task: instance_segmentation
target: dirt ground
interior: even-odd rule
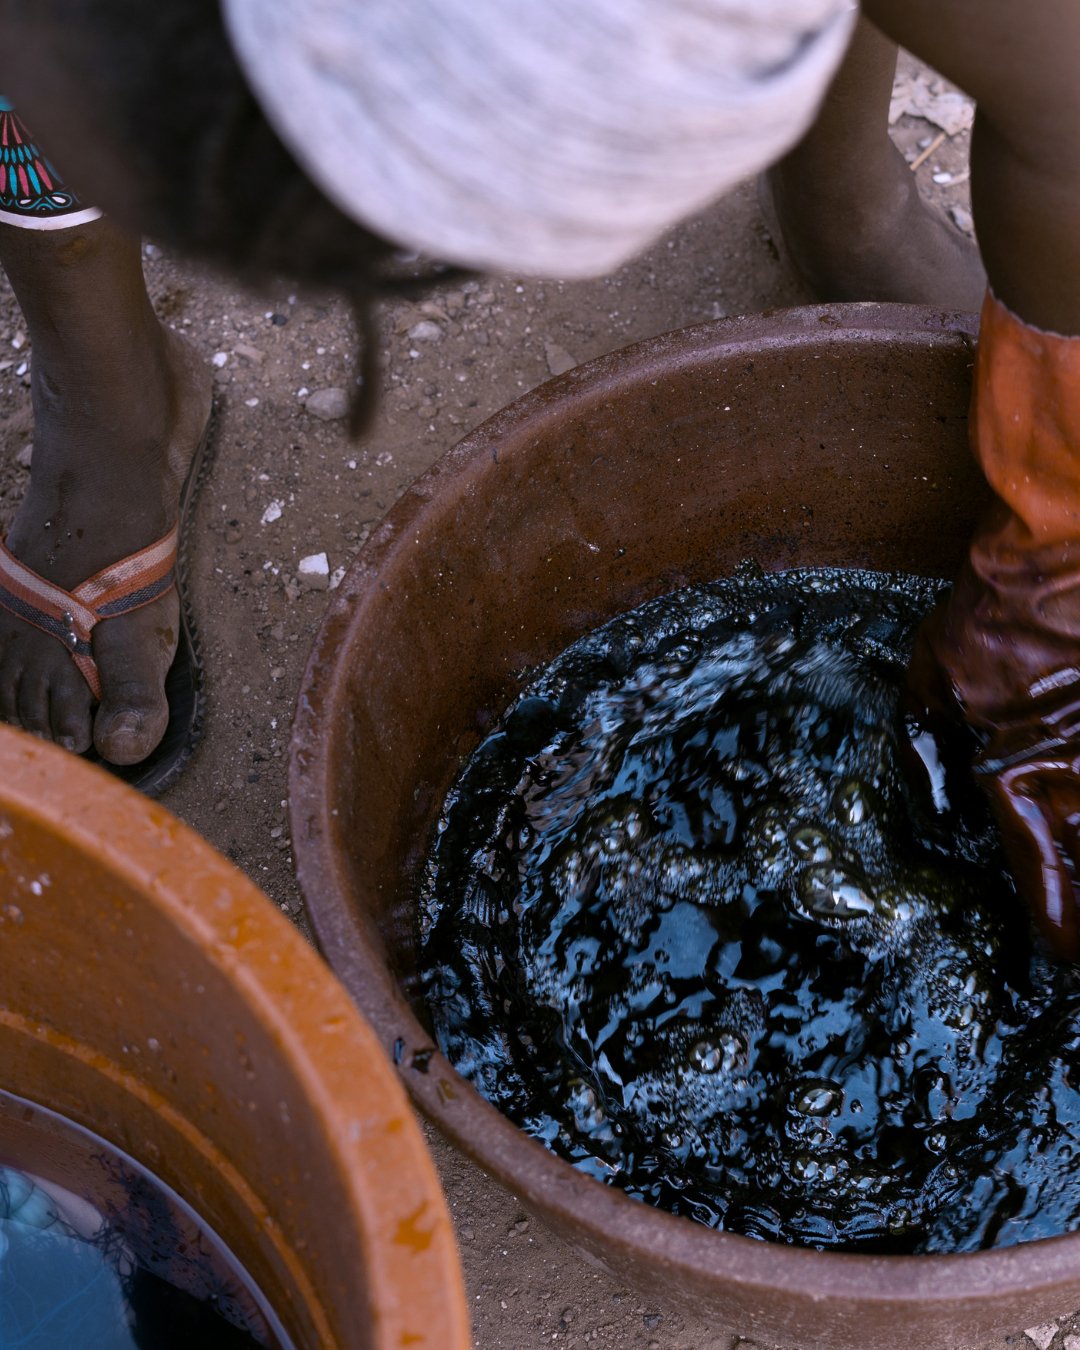
[[[297,582],[300,559],[325,552],[331,571],[346,567],[375,524],[409,483],[464,433],[525,391],[571,366],[645,337],[699,321],[796,304],[809,298],[788,274],[763,224],[753,184],[746,184],[611,278],[576,284],[507,279],[468,281],[422,302],[386,306],[380,324],[385,387],[377,427],[359,445],[350,442],[342,419],[324,420],[305,408],[309,393],[352,387],[352,328],[344,305],[332,298],[278,290],[254,296],[147,243],[144,268],[158,314],[188,337],[214,366],[218,420],[215,468],[199,502],[193,544],[195,605],[205,646],[209,710],[203,748],[166,803],[250,875],[304,931],[308,931],[293,876],[284,802],[288,735],[297,687],[328,597]],[[595,1270],[428,1131],[457,1225],[479,1350],[520,1350],[543,1345],[652,1350],[751,1350],[662,1300],[644,1298]],[[0,527],[5,528],[25,486],[32,435],[28,369],[29,347],[19,311],[6,285],[0,292]],[[966,132],[947,137],[918,170],[920,185],[968,228]],[[1013,1345],[1080,1350],[1080,1320],[1011,1337]],[[911,161],[938,136],[938,127],[908,114],[893,129],[896,140]]]

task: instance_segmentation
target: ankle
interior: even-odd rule
[[[905,217],[924,208],[914,178],[903,159],[889,145],[889,153],[873,156],[874,169],[854,190],[850,182],[838,182],[835,164],[815,164],[814,157],[796,153],[776,165],[769,173],[769,180],[784,232],[835,241],[841,247],[871,243],[896,231]]]
[[[91,362],[72,358],[71,352],[86,349],[77,341],[70,350],[55,352],[35,346],[32,358],[31,385],[35,430],[35,463],[58,456],[69,470],[77,470],[85,461],[97,474],[119,459],[116,469],[153,470],[166,458],[171,419],[177,400],[174,378],[166,359],[159,331],[141,333],[121,350],[107,343],[90,349],[94,354]]]

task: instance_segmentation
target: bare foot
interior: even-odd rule
[[[75,229],[44,236],[56,255],[48,259],[45,296],[36,274],[44,267],[38,255],[30,259],[35,294],[27,298],[20,249],[38,250],[42,235],[25,243],[7,235],[2,257],[28,319],[33,345],[34,451],[30,485],[5,542],[19,561],[68,591],[104,567],[160,539],[176,520],[182,483],[209,416],[211,384],[207,369],[189,344],[159,324],[130,268],[138,268],[138,245],[98,231],[101,221],[92,224],[90,246],[80,252]],[[160,741],[169,719],[163,684],[176,648],[180,628],[176,589],[140,609],[99,623],[93,631],[93,651],[102,682],[102,702],[96,708],[89,688],[60,641],[0,609],[0,718],[82,754],[93,744],[103,758],[118,765],[140,763]],[[83,291],[116,280],[117,261],[124,275],[83,305]],[[45,304],[59,316],[50,326],[40,311]]]
[[[986,288],[986,277],[976,243],[951,225],[941,213],[921,198],[914,178],[898,151],[895,173],[880,174],[878,184],[857,194],[845,189],[833,190],[819,179],[811,188],[805,183],[801,167],[782,161],[759,181],[759,199],[771,235],[792,268],[817,298],[824,301],[888,301],[924,304],[965,311],[979,311]]]
[[[859,18],[848,52],[811,127],[800,142],[759,181],[759,198],[775,243],[813,294],[823,301],[894,301],[970,311],[979,310],[987,283],[977,246],[920,197],[915,177],[888,134],[888,119],[898,52],[897,46],[865,18]]]

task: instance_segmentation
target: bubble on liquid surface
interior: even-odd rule
[[[587,1132],[598,1129],[606,1122],[606,1115],[594,1090],[583,1082],[572,1083],[566,1102],[568,1108],[573,1115],[575,1124],[579,1130]]]
[[[723,1055],[720,1049],[710,1042],[703,1041],[696,1043],[691,1052],[691,1061],[694,1067],[705,1073],[715,1073],[720,1069],[723,1063]]]
[[[834,811],[841,823],[850,826],[860,826],[868,820],[871,814],[871,810],[865,785],[857,779],[852,779],[842,785],[837,791],[834,801]]]
[[[709,1074],[720,1072],[729,1073],[734,1069],[744,1055],[746,1047],[741,1037],[732,1032],[721,1032],[711,1039],[698,1042],[693,1046],[690,1057],[692,1066],[701,1072]]]
[[[875,907],[872,897],[858,881],[836,867],[814,867],[805,872],[798,880],[798,893],[806,908],[814,914],[824,918],[844,920],[863,918],[874,913]]]
[[[792,1172],[800,1180],[807,1182],[812,1182],[818,1179],[821,1173],[821,1165],[817,1159],[807,1156],[800,1156],[795,1158],[792,1164]]]
[[[801,861],[818,864],[830,862],[833,856],[833,846],[827,835],[816,826],[800,826],[791,833],[790,838],[793,855]]]
[[[602,851],[610,856],[616,855],[632,846],[639,838],[642,832],[642,823],[640,815],[635,811],[629,811],[623,815],[610,818],[602,825],[601,844]]]
[[[922,906],[917,896],[897,886],[887,886],[877,891],[878,911],[884,917],[899,924],[905,924],[911,921]]]
[[[843,1090],[833,1083],[819,1082],[800,1085],[796,1090],[794,1098],[795,1110],[802,1115],[811,1116],[827,1116],[839,1109],[843,1099]]]

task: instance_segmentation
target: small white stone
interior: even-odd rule
[[[329,589],[334,590],[339,586],[346,573],[346,568],[342,566],[334,569],[329,578]]]
[[[350,406],[348,392],[342,387],[330,387],[317,390],[309,394],[306,399],[305,408],[308,413],[322,420],[341,420],[348,415]]]
[[[557,376],[575,367],[578,363],[576,358],[561,345],[551,340],[544,340],[544,347],[545,357],[551,376]]]
[[[30,468],[33,454],[33,447],[32,443],[26,443],[18,453],[16,459],[16,463],[23,468]]]
[[[301,558],[298,565],[297,579],[304,588],[311,590],[325,590],[329,588],[330,580],[330,570],[328,558],[324,551]]]
[[[212,364],[216,367],[220,368],[225,366],[228,360],[228,353],[219,350],[212,357]]]
[[[441,340],[443,336],[443,331],[439,324],[429,319],[418,321],[408,329],[408,337],[414,342],[432,342]]]
[[[272,500],[265,509],[261,518],[261,524],[266,525],[272,523],[280,519],[283,510],[282,503],[277,500]]]
[[[259,400],[256,396],[245,400],[245,406],[252,408],[259,406]]]
[[[1058,1331],[1058,1324],[1048,1322],[1026,1330],[1024,1334],[1032,1341],[1039,1350],[1048,1350]]]

